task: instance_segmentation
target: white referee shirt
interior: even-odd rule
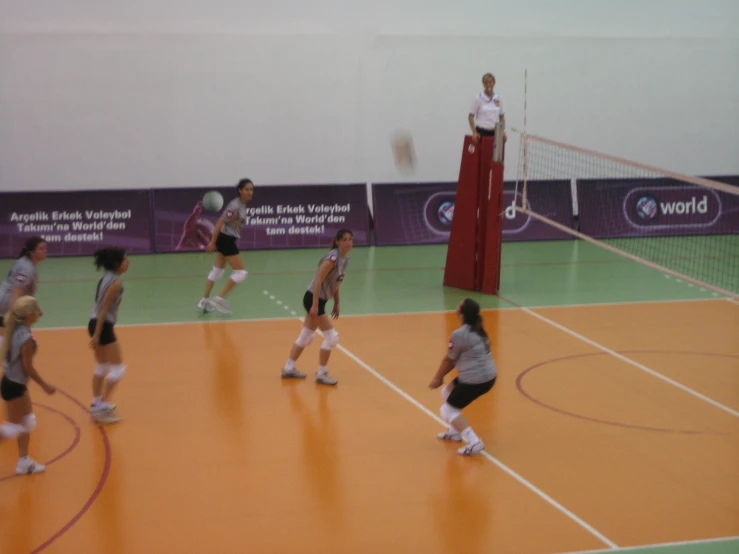
[[[474,98],[470,110],[470,115],[474,116],[475,120],[475,126],[488,130],[494,130],[495,126],[498,122],[501,116],[504,116],[504,112],[502,102],[499,94],[494,91],[492,99],[487,96],[483,90]]]

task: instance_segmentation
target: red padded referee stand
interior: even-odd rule
[[[493,162],[494,137],[481,137],[476,145],[468,134],[465,136],[455,200],[454,212],[448,246],[443,285],[490,294],[498,293],[500,282],[500,256],[502,241],[503,163]]]

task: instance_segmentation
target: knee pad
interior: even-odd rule
[[[242,282],[246,279],[247,275],[247,271],[245,270],[233,270],[230,276],[230,279],[236,283],[238,283]]]
[[[111,364],[110,369],[107,376],[107,380],[110,382],[115,383],[121,380],[125,372],[126,368],[125,364]]]
[[[110,370],[110,365],[106,363],[101,363],[103,364],[98,364],[95,369],[94,374],[97,377],[101,377],[103,378],[107,376]]]
[[[444,402],[446,402],[446,401],[454,388],[454,386],[453,382],[448,382],[441,390],[441,395]]]
[[[35,414],[31,413],[23,417],[21,424],[23,428],[25,433],[31,433],[35,429],[36,425],[36,418]]]
[[[214,266],[210,272],[208,276],[208,280],[215,282],[221,278],[224,272],[224,268],[218,268]]]
[[[297,345],[303,348],[312,342],[315,332],[305,327],[303,327],[299,336],[295,343]]]
[[[451,424],[451,422],[461,415],[461,411],[457,409],[446,403],[444,403],[440,409],[440,413],[442,418],[446,423]]]
[[[14,439],[25,432],[25,428],[21,425],[9,423],[0,424],[0,438],[7,439]]]
[[[324,336],[324,340],[321,346],[321,349],[326,350],[330,350],[338,344],[339,340],[339,336],[338,332],[334,329],[330,329],[323,332]]]

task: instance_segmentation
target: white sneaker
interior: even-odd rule
[[[458,450],[458,455],[469,456],[478,453],[484,450],[484,445],[482,441],[478,441],[472,444],[468,444]]]
[[[227,301],[225,299],[216,297],[213,301],[212,299],[211,303],[215,308],[215,309],[224,314],[230,314],[231,312],[228,305]]]
[[[36,474],[44,472],[46,468],[46,466],[35,461],[28,457],[20,459],[16,467],[16,475],[23,475]]]
[[[213,311],[214,307],[209,299],[203,298],[198,302],[197,307],[198,309],[202,310],[203,313],[208,313]]]
[[[451,429],[448,429],[443,432],[439,433],[437,436],[438,439],[443,440],[455,442],[462,442],[462,438],[461,434]]]
[[[103,424],[108,424],[117,422],[123,419],[116,413],[116,405],[111,403],[100,403],[92,406],[90,410],[91,417],[97,422]]]
[[[306,378],[306,374],[300,371],[295,368],[291,369],[283,368],[281,376],[284,379],[302,379]]]
[[[316,383],[323,384],[333,386],[339,382],[335,378],[331,377],[328,373],[316,373]]]

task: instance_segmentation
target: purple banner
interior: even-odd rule
[[[456,194],[456,183],[407,183],[373,184],[373,207],[375,222],[375,239],[377,245],[436,244],[446,243],[449,238]],[[571,189],[569,181],[536,181],[527,183],[527,198],[530,209],[570,228],[573,222]],[[503,201],[506,207],[503,220],[503,241],[525,241],[569,239],[573,238],[570,234],[560,231],[545,223],[515,211],[512,206],[515,198],[515,182],[505,182],[504,186]]]
[[[340,228],[346,227],[353,231],[355,246],[369,245],[369,211],[365,184],[344,185],[255,186],[254,196],[247,206],[247,216],[238,245],[240,249],[275,249],[280,248],[329,247],[333,237]],[[191,251],[203,250],[209,241],[222,210],[237,195],[236,186],[222,187],[171,189],[158,189],[153,191],[153,216],[155,228],[156,252]]]
[[[146,190],[112,190],[104,191],[37,192],[31,193],[16,192],[0,194],[0,258],[16,258],[28,238],[40,235],[47,241],[48,256],[69,256],[88,255],[101,246],[120,246],[132,253],[147,253],[152,251],[150,216],[150,192]]]
[[[604,238],[722,234],[739,234],[739,196],[666,178],[658,179],[600,180],[579,180],[578,185],[578,198],[581,232],[595,238]]]

